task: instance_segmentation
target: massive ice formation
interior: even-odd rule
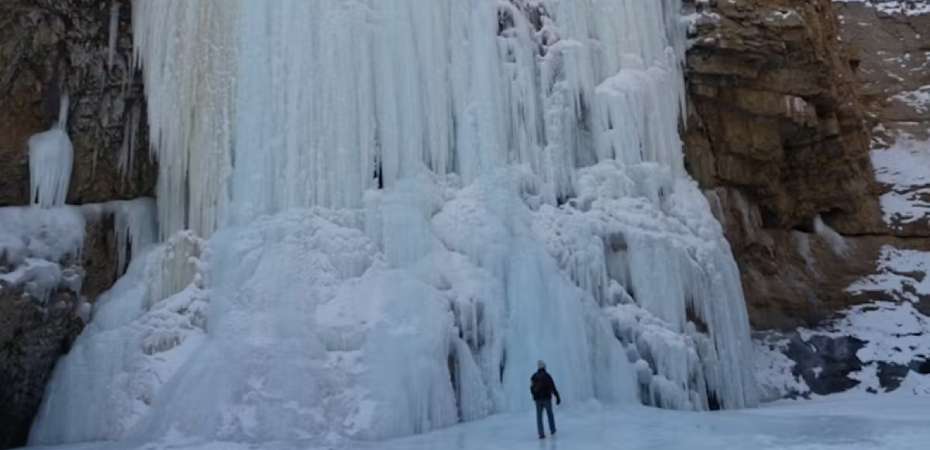
[[[134,2],[134,34],[149,96],[149,121],[159,162],[158,211],[163,245],[131,262],[128,275],[99,303],[92,323],[59,365],[31,438],[36,443],[159,436],[172,431],[212,438],[252,440],[350,437],[375,438],[419,432],[497,412],[529,408],[528,379],[538,358],[546,359],[566,400],[639,401],[660,406],[692,409],[751,406],[756,401],[747,318],[737,268],[704,196],[684,170],[678,129],[683,100],[681,0],[380,0],[332,1],[167,0]]]

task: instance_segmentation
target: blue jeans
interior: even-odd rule
[[[542,412],[544,408],[547,414],[550,432],[553,435],[556,431],[555,423],[551,399],[535,401],[536,407],[536,418],[538,433],[540,437],[544,436],[544,431],[542,419]]]

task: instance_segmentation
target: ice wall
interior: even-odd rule
[[[150,101],[149,120],[161,169],[159,197],[165,234],[187,227],[207,236],[221,223],[299,206],[360,207],[364,190],[393,185],[398,180],[426,169],[439,174],[458,173],[466,183],[502,164],[525,164],[541,179],[548,202],[573,195],[573,168],[608,158],[630,163],[655,161],[683,171],[676,124],[684,89],[680,69],[683,36],[678,17],[679,0],[643,1],[415,1],[200,1],[169,0],[161,2],[135,2],[133,10],[137,56],[142,63]]]
[[[530,408],[528,386],[537,358],[546,360],[566,401],[636,402],[685,409],[751,406],[757,401],[747,320],[737,268],[707,201],[684,170],[678,128],[683,99],[681,0],[339,1],[134,1],[134,35],[149,97],[148,118],[159,163],[158,212],[164,245],[131,263],[129,274],[94,311],[94,321],[59,366],[31,438],[34,443],[156,437],[171,432],[235,440],[378,438],[419,432],[499,412]]]

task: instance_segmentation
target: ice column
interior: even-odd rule
[[[49,130],[32,136],[28,139],[30,178],[30,202],[45,208],[64,205],[67,197],[73,161],[73,149],[72,144],[66,132],[69,102],[69,98],[66,94],[60,101],[60,111],[57,123]]]

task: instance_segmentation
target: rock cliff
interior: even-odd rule
[[[878,117],[877,99],[888,93],[874,94],[874,64],[881,64],[881,56],[873,52],[883,37],[866,31],[851,35],[838,19],[836,8],[874,11],[861,4],[834,4],[829,0],[696,1],[687,66],[689,105],[685,137],[687,166],[711,198],[740,266],[752,324],[761,329],[812,325],[861,300],[845,290],[857,278],[874,272],[880,248],[887,244],[908,248],[928,248],[928,242],[915,238],[914,227],[896,227],[884,220],[881,196],[888,188],[877,181],[870,154],[871,132]],[[908,51],[903,48],[887,49],[889,55]],[[884,26],[872,20],[875,28]]]

